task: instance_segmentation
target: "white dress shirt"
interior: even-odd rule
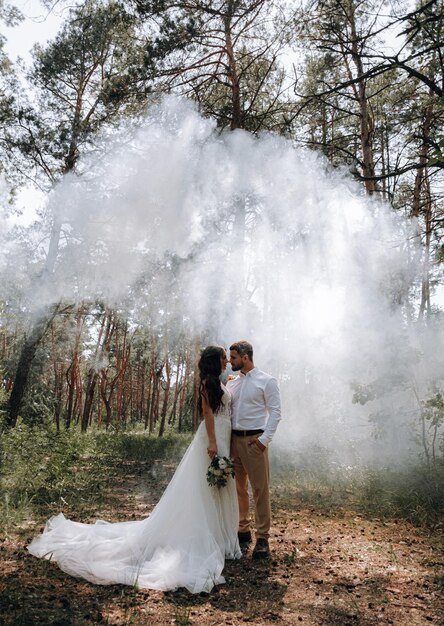
[[[238,376],[227,383],[227,387],[232,397],[232,430],[264,430],[258,439],[266,447],[271,441],[281,418],[281,411],[280,394],[276,379],[255,367],[246,374],[240,372]]]

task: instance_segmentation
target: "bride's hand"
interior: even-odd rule
[[[209,443],[207,450],[209,456],[212,460],[216,455],[217,457],[217,445],[215,441]]]

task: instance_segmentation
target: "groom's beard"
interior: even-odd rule
[[[238,371],[242,369],[242,365],[237,365],[239,366],[231,366],[232,371],[234,372]]]

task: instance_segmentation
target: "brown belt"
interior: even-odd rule
[[[260,430],[232,430],[232,434],[236,436],[243,437],[245,437],[252,436],[261,434],[265,431],[258,429]]]

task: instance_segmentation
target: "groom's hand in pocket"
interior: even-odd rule
[[[265,445],[260,442],[258,438],[254,438],[256,439],[252,439],[248,444],[248,446],[256,445],[261,451],[264,451],[266,447]]]

